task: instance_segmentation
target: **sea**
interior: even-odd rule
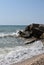
[[[44,53],[44,45],[43,45],[41,40],[33,42],[34,43],[25,45],[25,42],[27,42],[27,40],[23,38],[17,36],[20,35],[17,33],[21,30],[24,30],[27,25],[0,25],[0,65],[11,65],[11,64],[19,62],[24,60],[28,58],[30,58],[36,55],[38,55]]]

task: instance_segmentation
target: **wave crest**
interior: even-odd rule
[[[17,32],[7,33],[0,33],[0,38],[3,37],[12,37],[20,35],[18,34],[18,30]]]

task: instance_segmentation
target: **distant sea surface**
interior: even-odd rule
[[[23,30],[25,29],[26,25],[0,25],[0,65],[9,65],[13,63],[16,63],[28,58],[32,58],[31,57],[39,54],[44,53],[44,47],[41,41],[40,40],[28,45],[25,45],[25,42],[28,40],[21,38],[17,37],[18,35],[18,31]]]

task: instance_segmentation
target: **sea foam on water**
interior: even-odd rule
[[[3,37],[1,38],[6,37],[11,37],[12,35],[12,37],[20,35],[17,33],[20,31],[17,30],[16,32],[6,33],[0,33],[0,37]]]
[[[0,65],[10,65],[10,64],[19,62],[25,59],[30,58],[36,55],[38,55],[44,53],[44,47],[41,41],[37,41],[35,42],[30,46],[25,47],[27,46],[17,46],[8,53],[4,54],[0,54]]]

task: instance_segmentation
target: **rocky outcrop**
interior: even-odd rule
[[[44,24],[30,24],[32,25],[28,25],[25,29],[24,31],[19,31],[19,36],[25,38],[30,38],[34,37],[38,39],[43,37],[44,38],[43,34],[44,36]]]

